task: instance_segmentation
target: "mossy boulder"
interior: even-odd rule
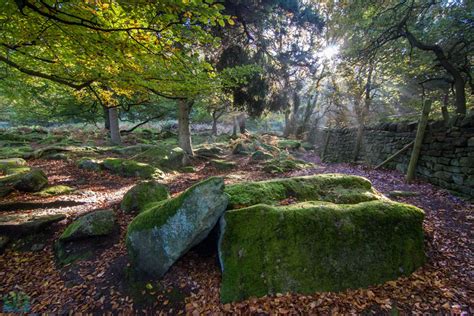
[[[34,168],[34,169],[27,167],[15,167],[4,170],[5,176],[0,176],[0,197],[8,195],[12,191],[16,189],[17,190],[25,192],[36,192],[42,189],[48,184],[48,180],[46,174],[42,170]]]
[[[324,202],[309,202],[279,207],[260,204],[247,208],[226,212],[220,221],[221,235],[219,243],[219,257],[222,271],[221,298],[223,303],[246,299],[252,296],[291,292],[309,294],[319,291],[338,291],[363,287],[382,283],[404,275],[408,275],[423,264],[425,260],[422,225],[424,214],[422,210],[410,205],[388,201],[377,200],[350,205],[340,205]]]
[[[256,150],[255,144],[254,144],[251,142],[249,142],[239,141],[232,146],[232,154],[235,155],[248,155],[252,152]]]
[[[235,162],[217,159],[215,159],[210,161],[211,166],[212,166],[219,171],[224,171],[232,169],[238,165]]]
[[[107,170],[113,173],[126,177],[139,177],[143,179],[150,179],[157,175],[162,174],[162,171],[148,164],[144,163],[137,162],[137,161],[118,158],[106,158],[102,163],[102,167]]]
[[[0,149],[0,158],[12,158],[21,157],[26,159],[30,157],[32,154],[33,150],[30,146],[22,145],[20,146],[1,146]]]
[[[222,178],[213,177],[196,184],[177,197],[153,204],[146,210],[138,215],[130,224],[127,231],[126,242],[130,261],[136,272],[154,277],[162,277],[173,263],[190,249],[206,238],[226,208],[228,200],[224,190],[224,182]]]
[[[269,153],[265,152],[261,150],[258,150],[254,152],[251,157],[253,161],[264,161],[273,159],[273,155],[272,155]]]
[[[265,172],[272,173],[281,173],[293,171],[297,170],[301,170],[310,168],[314,168],[314,164],[306,162],[302,160],[295,159],[291,157],[281,157],[273,159],[265,162],[263,169]]]
[[[301,148],[301,142],[300,142],[296,140],[284,139],[279,141],[278,140],[277,146],[278,148],[283,149],[293,150],[297,150]]]
[[[169,189],[164,185],[155,181],[146,181],[138,184],[133,187],[125,194],[123,199],[121,203],[121,209],[126,212],[140,212],[144,209],[146,205],[152,202],[158,202],[170,198]]]
[[[74,191],[74,189],[68,186],[64,185],[55,185],[57,186],[53,186],[42,189],[40,192],[36,193],[38,195],[44,197],[54,196],[66,194],[70,193]]]
[[[155,165],[165,169],[176,170],[186,165],[187,155],[184,150],[172,143],[168,144],[164,143],[159,145],[149,145],[143,144],[121,148],[115,151],[121,152],[121,154],[129,156],[133,155],[137,160],[145,162],[149,164]]]
[[[38,232],[46,228],[55,223],[63,220],[66,218],[64,214],[44,215],[39,215],[39,216],[27,214],[13,214],[9,215],[0,215],[0,231],[8,235],[16,236],[26,234],[30,234]]]
[[[67,241],[99,236],[107,235],[113,232],[113,231],[116,226],[116,219],[113,210],[99,210],[87,214],[80,217],[70,224],[59,238],[60,241]]]
[[[77,166],[82,169],[97,171],[101,170],[102,161],[92,158],[88,157],[83,157],[77,161]]]
[[[206,146],[202,145],[204,146],[198,148],[194,150],[194,154],[198,156],[206,157],[207,158],[217,158],[224,154],[224,150],[221,148],[217,146]]]
[[[25,160],[21,158],[11,158],[7,159],[1,159],[0,162],[0,171],[1,171],[5,172],[7,169],[21,167],[26,166],[27,164]]]
[[[294,198],[298,201],[309,201],[316,200],[340,203],[351,204],[385,198],[373,189],[369,180],[363,177],[340,174],[322,174],[320,175],[286,178],[254,182],[244,182],[226,186],[225,191],[229,196],[229,209],[251,206],[256,204],[263,203],[271,205],[275,205],[288,198]]]
[[[29,171],[21,174],[21,176],[15,184],[14,186],[16,190],[27,192],[36,192],[42,189],[48,184],[48,180],[46,174],[40,169],[33,168]]]

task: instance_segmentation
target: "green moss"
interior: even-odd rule
[[[0,162],[0,170],[5,172],[8,169],[13,168],[22,167],[26,166],[26,162],[24,159],[20,158],[11,158],[7,159],[1,159]]]
[[[33,150],[30,146],[6,147],[2,147],[4,146],[0,147],[0,157],[1,159],[6,158],[17,158],[15,157],[29,158],[33,151]]]
[[[115,216],[112,210],[99,210],[82,216],[70,224],[59,238],[62,241],[85,238],[89,237],[98,236],[108,235],[112,232],[116,225],[115,220]]]
[[[355,203],[382,198],[372,189],[370,181],[362,177],[338,174],[323,174],[311,176],[287,178],[256,182],[246,182],[230,185],[225,188],[225,192],[229,194],[229,209],[249,206],[261,203],[270,204],[276,204],[280,201],[290,197],[295,198],[300,201],[319,200],[340,203]]]
[[[5,170],[4,171],[5,175],[11,175],[25,173],[30,171],[31,169],[32,168],[28,167],[24,166],[26,167],[15,167],[9,168]]]
[[[70,193],[74,191],[74,189],[68,186],[64,185],[58,185],[54,186],[48,187],[44,189],[37,193],[37,195],[44,197],[61,195]]]
[[[79,168],[84,169],[97,171],[101,169],[101,166],[102,162],[93,158],[89,157],[82,157],[76,163]]]
[[[286,158],[287,157],[280,157],[266,162],[264,166],[263,170],[270,173],[281,173],[288,172],[296,170],[301,170],[309,168],[314,168],[314,164],[310,163],[290,157]]]
[[[219,245],[219,255],[223,272],[222,278],[221,299],[224,303],[268,294],[291,292],[311,294],[317,291],[338,291],[350,288],[366,287],[409,274],[424,263],[422,222],[424,217],[423,211],[413,206],[384,200],[366,202],[353,205],[340,205],[324,202],[308,202],[282,207],[275,207],[261,204],[247,208],[226,212],[221,222],[222,235]]]
[[[165,185],[159,183],[154,181],[147,181],[138,184],[132,188],[125,194],[123,199],[121,203],[121,209],[127,212],[143,211],[146,205],[152,202],[156,202],[168,199],[170,197],[168,189]]]
[[[192,173],[196,172],[196,169],[192,166],[186,166],[180,169],[180,171],[184,173]]]
[[[106,158],[102,163],[103,168],[107,169],[113,173],[121,175],[127,177],[139,177],[145,179],[150,179],[157,175],[162,174],[161,170],[157,169],[150,165],[132,160],[123,159],[119,158]]]
[[[300,142],[296,140],[285,139],[283,140],[278,141],[277,147],[281,149],[296,150],[300,148],[301,147],[301,143]]]
[[[261,150],[256,150],[252,155],[252,159],[256,161],[263,161],[273,159],[273,155],[272,155],[269,153],[265,152]]]
[[[220,171],[223,171],[233,169],[237,165],[235,162],[217,159],[214,159],[210,161],[210,164],[215,168]]]

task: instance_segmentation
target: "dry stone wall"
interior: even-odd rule
[[[416,170],[416,175],[434,184],[452,191],[470,199],[474,199],[474,114],[466,117],[454,117],[447,125],[440,121],[433,121],[428,125]],[[357,160],[372,166],[377,165],[415,139],[417,123],[399,122],[401,123],[385,123],[364,128],[361,147]],[[329,162],[353,162],[357,135],[357,128],[339,128],[319,131],[317,137],[318,150],[324,161]],[[412,148],[411,148],[385,166],[391,168],[406,172]],[[326,138],[329,132],[329,140]]]

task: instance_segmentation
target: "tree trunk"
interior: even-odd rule
[[[359,156],[361,147],[362,147],[362,141],[364,126],[361,124],[359,124],[356,137],[355,146],[353,156],[353,162],[357,162],[357,160]]]
[[[217,136],[217,121],[218,117],[216,111],[213,111],[212,114],[213,123],[212,124],[212,135]]]
[[[290,132],[290,110],[286,110],[285,113],[285,125],[283,133],[283,137],[288,137]]]
[[[119,127],[118,113],[118,109],[115,107],[110,107],[108,110],[109,121],[110,131],[110,139],[112,144],[117,145],[122,145],[121,137]]]
[[[103,106],[102,105],[104,120],[104,128],[108,131],[110,131],[110,124],[109,109],[107,107]]]
[[[456,112],[459,114],[465,115],[466,113],[466,105],[465,86],[465,82],[460,73],[461,72],[457,72],[455,76],[454,74],[453,76],[455,80],[454,86],[455,90],[455,102]]]
[[[237,116],[234,116],[233,119],[233,128],[232,137],[237,137],[238,123]]]
[[[408,183],[413,180],[415,174],[415,170],[421,149],[426,127],[428,122],[429,114],[431,108],[431,104],[432,104],[431,100],[427,100],[424,105],[421,116],[418,126],[416,136],[412,153],[408,167],[407,172],[406,179]]]
[[[449,96],[449,89],[448,89],[445,94],[443,101],[443,104],[441,108],[443,120],[446,127],[447,126],[449,122],[449,114],[448,110]]]
[[[193,150],[191,140],[190,126],[189,117],[191,107],[193,102],[189,100],[185,99],[179,99],[178,102],[178,142],[180,147],[191,157],[193,156]]]
[[[247,114],[243,113],[239,115],[239,121],[238,119],[239,126],[239,130],[241,134],[245,134],[247,132],[246,127],[246,115]]]

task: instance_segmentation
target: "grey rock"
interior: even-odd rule
[[[191,248],[206,238],[228,205],[228,198],[224,191],[224,182],[222,178],[212,177],[193,186],[177,197],[159,203],[153,207],[139,214],[129,225],[126,238],[126,243],[130,260],[135,271],[155,277],[162,277],[172,265]]]

